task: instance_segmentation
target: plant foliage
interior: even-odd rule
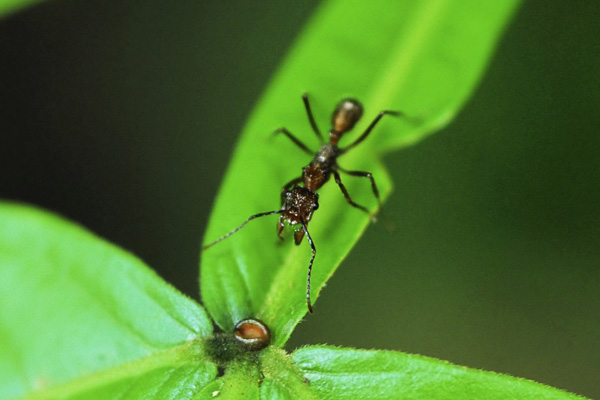
[[[273,222],[258,221],[202,255],[202,297],[208,311],[169,286],[135,257],[74,224],[40,210],[13,203],[0,203],[0,398],[7,399],[253,399],[384,399],[388,398],[435,399],[502,399],[506,398],[569,399],[576,396],[526,380],[456,366],[443,361],[395,352],[345,349],[310,345],[287,355],[281,348],[305,313],[304,288],[309,251],[306,245],[296,247],[289,241],[278,246]],[[416,141],[444,125],[456,113],[476,85],[518,1],[432,0],[391,2],[361,2],[355,0],[325,2],[307,26],[248,121],[215,204],[206,238],[213,239],[230,230],[251,214],[279,208],[278,195],[281,185],[300,174],[300,166],[308,162],[287,141],[270,139],[270,131],[283,124],[315,148],[299,95],[309,90],[320,129],[328,129],[328,114],[339,99],[350,95],[363,101],[367,115],[355,129],[360,132],[381,109],[399,109],[414,117],[413,122],[387,117],[366,142],[341,160],[346,168],[371,170],[375,175],[385,198],[391,192],[390,181],[378,158],[382,153]],[[319,248],[313,283],[315,298],[368,224],[368,217],[347,206],[333,185],[321,191],[321,209],[309,227]],[[231,333],[236,321],[257,316],[271,326],[273,345],[253,353],[237,345]],[[347,186],[354,193],[366,192],[367,182],[348,179]],[[14,8],[18,1],[3,2],[1,12]],[[375,207],[374,199],[360,196],[360,201]]]

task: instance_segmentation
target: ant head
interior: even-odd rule
[[[348,98],[349,99],[343,99],[337,106],[333,113],[332,118],[333,131],[339,134],[345,133],[352,129],[362,116],[363,110],[362,105],[357,100]]]
[[[283,207],[283,214],[290,224],[308,223],[312,217],[312,213],[319,207],[318,200],[318,194],[304,187],[295,186],[291,191],[286,192],[286,198]]]

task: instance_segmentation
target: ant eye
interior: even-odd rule
[[[319,208],[319,204],[317,203],[313,203],[312,208],[313,206],[313,210],[317,210]]]

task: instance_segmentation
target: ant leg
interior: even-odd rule
[[[379,192],[375,182],[375,180],[372,174],[372,173],[364,171],[352,171],[346,170],[338,166],[337,169],[347,174],[352,176],[365,177],[369,179],[370,179],[372,190],[376,198],[378,203],[378,207],[381,208],[381,202]]]
[[[313,313],[311,302],[311,292],[310,294],[311,276],[313,263],[316,255],[316,249],[312,239],[308,231],[306,224],[302,220],[302,225],[303,231],[306,235],[308,241],[311,247],[312,255],[309,265],[307,279],[307,288],[306,297],[308,309],[309,313]]]
[[[305,144],[298,139],[288,130],[284,127],[281,127],[274,131],[273,135],[279,134],[277,133],[282,133],[290,139],[295,144],[306,153],[310,155],[314,155],[314,152],[309,149]]]
[[[390,115],[400,117],[407,117],[402,112],[386,110],[382,110],[366,129],[360,137],[356,139],[353,143],[343,149],[341,149],[341,153],[345,153],[345,152],[359,144],[366,139],[366,138],[370,133],[375,126],[384,115]]]
[[[283,186],[282,189],[280,196],[282,205],[285,203],[286,193],[290,188],[291,187],[301,182],[303,178],[299,177],[292,180]]]
[[[302,96],[302,97],[307,114],[312,128],[315,133],[322,143],[324,140],[322,134],[319,129],[316,123],[313,115],[311,109],[308,98],[308,96],[305,92]]]
[[[369,210],[365,207],[358,204],[353,201],[348,192],[346,188],[342,182],[339,173],[335,170],[333,170],[335,181],[338,185],[343,193],[348,203],[354,207],[355,207],[361,210],[370,215],[370,214]],[[371,219],[374,220],[374,217],[371,216]]]
[[[245,226],[249,222],[253,219],[269,215],[279,214],[283,211],[281,210],[272,211],[260,213],[251,216],[239,226],[233,230],[223,236],[212,242],[202,247],[203,251],[225,239],[234,234]]]

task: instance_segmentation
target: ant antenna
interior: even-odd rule
[[[313,309],[311,303],[311,294],[310,290],[311,282],[311,275],[313,263],[316,255],[316,249],[313,241],[309,233],[305,222],[303,220],[301,221],[303,230],[311,247],[312,252],[312,256],[309,265],[307,279],[307,289],[306,296],[308,311],[313,314]]]
[[[245,226],[249,222],[254,219],[265,216],[276,214],[281,214],[284,210],[274,210],[276,211],[271,211],[259,213],[251,216],[239,226],[233,230],[214,241],[202,247],[202,250],[206,250],[210,247],[216,244],[234,234]]]

